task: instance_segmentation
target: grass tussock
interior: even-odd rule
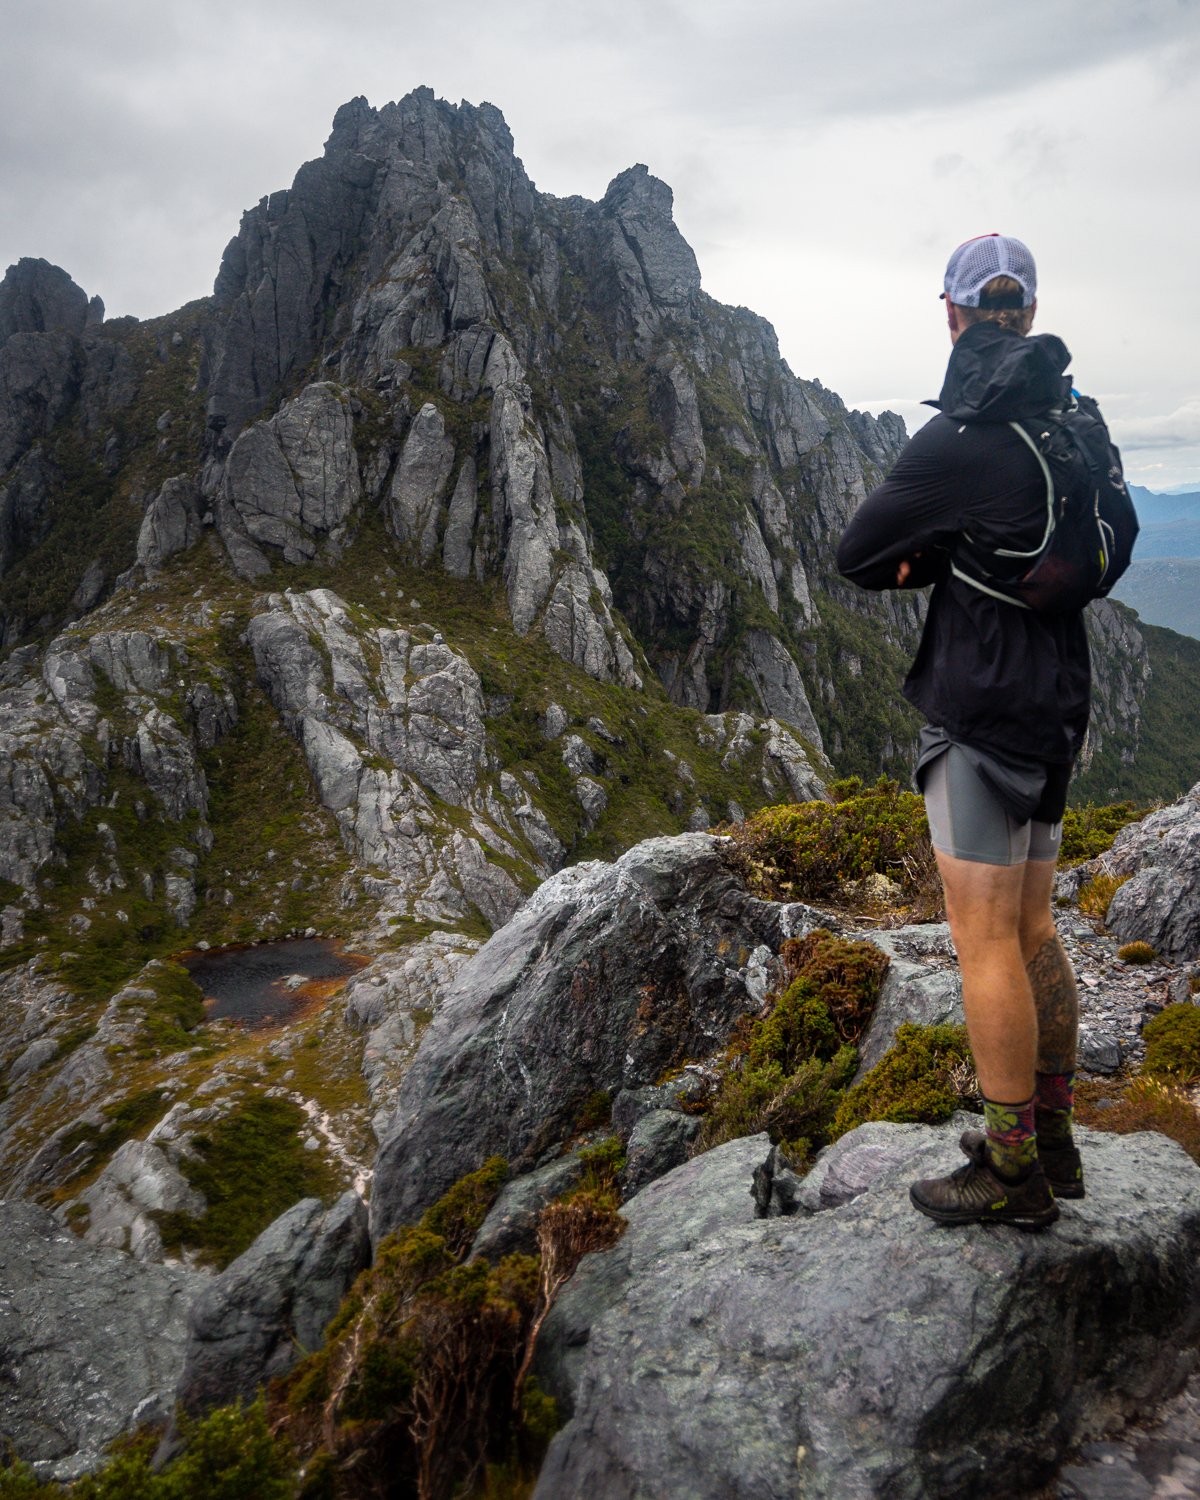
[[[1078,904],[1080,911],[1103,922],[1115,893],[1130,877],[1101,872],[1089,880],[1079,891]]]
[[[1077,1087],[1075,1113],[1079,1123],[1093,1129],[1123,1134],[1157,1130],[1177,1143],[1200,1165],[1200,1112],[1181,1083],[1171,1078],[1155,1078],[1144,1074],[1115,1087],[1106,1081],[1082,1083]]]

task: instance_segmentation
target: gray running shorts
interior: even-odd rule
[[[923,790],[934,849],[962,860],[1005,866],[1018,865],[1027,861],[1052,862],[1057,859],[1061,838],[1061,822],[1016,821],[973,769],[967,756],[952,743],[943,754],[923,769]]]

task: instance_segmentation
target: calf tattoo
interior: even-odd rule
[[[1038,1018],[1038,1049],[1037,1068],[1039,1072],[1067,1074],[1075,1071],[1079,1010],[1075,974],[1056,934],[1043,942],[1026,966]]]

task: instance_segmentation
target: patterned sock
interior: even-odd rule
[[[1012,1181],[1023,1180],[1037,1164],[1037,1145],[1033,1098],[1022,1104],[1004,1104],[984,1098],[983,1102],[987,1137],[987,1153],[990,1163],[1000,1176]]]
[[[1072,1144],[1072,1136],[1075,1072],[1066,1073],[1036,1073],[1035,1109],[1036,1133],[1039,1144],[1051,1147],[1060,1147]]]

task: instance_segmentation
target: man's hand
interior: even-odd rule
[[[897,569],[896,582],[897,587],[904,587],[908,578],[911,574],[912,568],[911,562],[907,559],[901,561]]]

